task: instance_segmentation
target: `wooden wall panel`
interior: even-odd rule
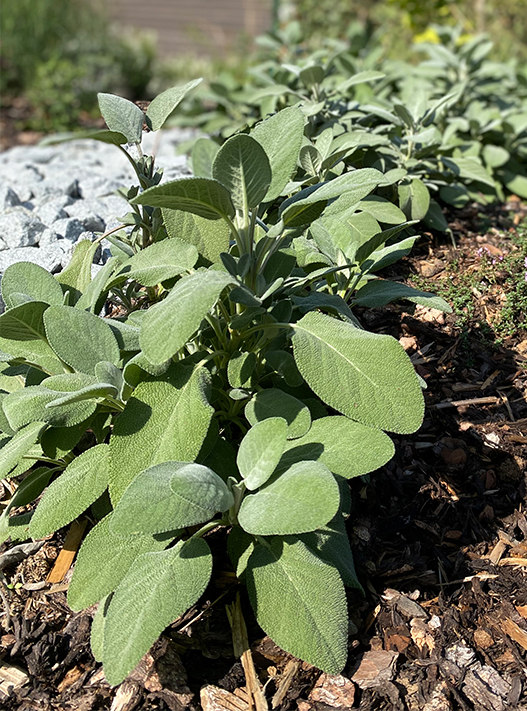
[[[119,24],[146,29],[151,29],[157,32],[160,53],[166,55],[187,52],[201,53],[214,55],[224,53],[240,34],[255,36],[270,29],[271,23],[272,0],[106,0],[110,14],[119,20]]]

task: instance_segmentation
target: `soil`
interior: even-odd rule
[[[349,590],[350,624],[348,664],[342,675],[330,677],[284,653],[258,629],[242,591],[242,605],[256,671],[270,708],[315,711],[338,709],[422,711],[527,709],[527,332],[521,329],[499,340],[494,333],[506,286],[497,282],[485,297],[475,290],[473,309],[461,319],[422,307],[390,306],[359,313],[368,329],[398,337],[426,383],[426,416],[421,430],[415,435],[395,437],[396,455],[385,467],[366,478],[351,481],[354,509],[347,524],[365,596]],[[64,546],[66,531],[60,531],[20,563],[5,567],[11,622],[0,616],[0,707],[6,711],[103,711],[210,709],[244,711],[249,708],[244,669],[234,654],[225,605],[232,602],[240,588],[227,560],[221,559],[212,583],[199,603],[171,626],[127,680],[112,689],[89,651],[89,634],[94,608],[74,615],[66,604],[66,591],[71,569],[60,583],[45,582]],[[414,283],[424,274],[432,283],[455,279],[448,267],[456,260],[458,274],[474,268],[477,251],[482,245],[506,255],[517,248],[516,226],[524,220],[526,208],[517,200],[499,208],[472,207],[448,216],[456,241],[455,247],[444,236],[424,235],[408,258],[396,264],[384,275]],[[208,541],[219,550],[223,542],[214,533]],[[0,496],[9,497],[8,482]]]

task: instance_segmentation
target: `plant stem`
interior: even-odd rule
[[[189,540],[194,539],[201,538],[207,533],[215,528],[227,525],[229,524],[223,519],[216,520],[210,521],[205,524],[198,531],[193,534]]]

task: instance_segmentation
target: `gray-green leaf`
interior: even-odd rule
[[[101,113],[110,131],[120,133],[124,135],[129,143],[140,143],[142,136],[142,129],[144,118],[144,114],[140,108],[126,99],[112,94],[104,93],[98,93],[98,102]]]
[[[279,417],[285,419],[288,425],[288,439],[304,436],[311,426],[311,416],[308,408],[304,403],[293,396],[277,388],[270,388],[258,392],[247,404],[245,408],[245,416],[251,425],[271,417]]]
[[[293,537],[288,539],[274,538],[269,545],[257,545],[248,561],[246,577],[249,596],[259,624],[272,639],[285,650],[330,674],[340,673],[344,667],[347,659],[347,606],[344,586],[336,569],[322,561],[308,549],[302,541]]]
[[[33,300],[50,304],[61,305],[63,301],[63,294],[60,284],[48,271],[39,265],[28,262],[17,262],[6,269],[2,277],[1,286],[2,297],[8,310],[16,304],[11,303],[11,293],[21,293],[27,295]]]
[[[153,287],[163,281],[179,275],[192,268],[198,259],[198,252],[195,246],[186,241],[179,239],[168,239],[151,245],[135,254],[132,258],[122,264],[117,274],[113,275],[107,285],[107,289],[129,280],[133,280],[144,286]]]
[[[35,444],[46,425],[44,422],[32,422],[14,435],[11,439],[5,439],[0,442],[0,478],[8,477],[10,473],[23,457]]]
[[[0,316],[0,337],[18,341],[41,340],[45,340],[46,336],[44,327],[43,318],[44,313],[49,307],[48,303],[40,301],[29,301],[11,308]]]
[[[117,365],[120,358],[118,343],[109,326],[104,319],[86,311],[66,306],[50,306],[44,314],[44,324],[48,341],[52,349],[62,361],[81,373],[93,374],[97,363],[101,361],[107,361]]]
[[[390,431],[402,433],[412,433],[421,426],[424,410],[423,396],[412,364],[401,345],[390,336],[369,333],[320,313],[312,312],[303,317],[295,326],[293,341],[294,354],[300,371],[311,388],[324,402],[352,419]]]
[[[156,464],[167,461],[193,461],[198,454],[208,431],[214,409],[208,404],[208,394],[210,386],[210,375],[206,369],[200,368],[195,370],[182,362],[171,369],[171,382],[153,381],[140,383],[127,403],[123,412],[116,420],[110,442],[110,493],[114,505],[136,474]]]
[[[156,131],[162,128],[166,120],[183,99],[187,93],[197,86],[202,80],[201,78],[189,82],[181,87],[173,87],[166,90],[156,96],[149,105],[146,112],[146,120],[147,124],[152,131]]]
[[[111,685],[119,684],[137,664],[166,627],[198,600],[208,584],[212,570],[212,555],[206,542],[202,539],[190,539],[166,551],[153,553],[146,553],[136,559],[112,598],[108,611],[105,625],[103,657],[106,678]]]
[[[177,534],[157,536],[146,535],[126,536],[116,536],[111,531],[110,526],[113,515],[113,511],[92,529],[83,542],[79,551],[72,579],[68,591],[68,603],[72,610],[77,611],[84,609],[97,602],[116,589],[136,558],[146,552],[163,550]]]
[[[162,207],[162,214],[165,227],[170,238],[175,237],[193,244],[206,259],[213,263],[220,262],[220,253],[228,251],[230,240],[230,229],[227,223],[223,220],[212,221],[194,214],[180,210],[174,210]]]
[[[263,148],[269,160],[272,176],[271,183],[264,197],[265,202],[270,202],[276,199],[282,192],[289,181],[296,167],[303,136],[303,131],[305,119],[300,108],[295,106],[286,108],[260,123],[252,130],[251,137],[258,141]]]
[[[215,514],[229,509],[234,502],[232,495],[223,480],[210,469],[200,464],[170,461],[154,466],[138,474],[124,492],[115,509],[111,526],[111,531],[117,535],[144,533],[154,534],[195,525],[210,520]]]
[[[106,489],[108,485],[109,449],[108,444],[100,444],[87,450],[73,460],[59,477],[49,486],[37,507],[30,524],[30,533],[33,538],[41,538],[55,531],[71,522],[86,510]]]
[[[312,531],[325,525],[333,518],[339,508],[340,496],[338,484],[328,468],[320,462],[306,460],[294,464],[285,472],[267,484],[256,493],[245,497],[240,508],[238,516],[239,523],[245,531],[253,535],[264,536],[297,534]]]
[[[207,314],[214,305],[223,289],[236,281],[225,272],[208,270],[197,272],[180,280],[171,291],[167,298],[149,309],[142,321],[140,342],[146,357],[154,364],[161,364],[178,352],[194,334]]]
[[[451,313],[452,310],[449,304],[441,297],[429,292],[420,291],[413,288],[402,283],[385,280],[376,279],[370,281],[364,286],[356,292],[354,304],[366,307],[380,307],[399,299],[403,299],[432,308]]]
[[[233,217],[234,209],[228,190],[218,181],[204,178],[192,177],[180,179],[149,188],[130,201],[131,204],[139,204],[185,211],[189,212],[210,220],[215,220],[225,217]]]
[[[271,182],[272,177],[270,164],[264,149],[254,138],[245,134],[238,134],[229,139],[222,147],[215,157],[212,169],[214,178],[228,189],[233,203],[236,208],[242,210],[246,207],[250,209],[256,207],[265,197]]]
[[[288,442],[277,468],[282,472],[294,463],[308,459],[322,462],[335,474],[348,479],[370,473],[387,463],[395,452],[392,440],[382,430],[364,425],[342,416],[328,416],[314,420],[308,433],[302,437]]]
[[[254,490],[265,484],[275,470],[286,447],[288,430],[287,422],[283,418],[277,417],[272,417],[259,422],[250,429],[243,439],[238,450],[237,461],[238,468],[244,479],[245,486],[250,490]]]

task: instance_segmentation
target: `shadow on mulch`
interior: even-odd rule
[[[416,435],[396,437],[396,455],[388,465],[366,478],[351,481],[354,508],[348,524],[358,571],[365,588],[365,598],[350,590],[350,649],[348,665],[342,676],[330,678],[306,664],[298,663],[261,634],[245,601],[244,606],[256,669],[274,709],[309,711],[351,708],[363,711],[394,711],[502,710],[527,708],[527,522],[526,518],[527,412],[527,354],[520,349],[527,336],[521,332],[501,346],[491,345],[471,323],[461,332],[454,317],[420,308],[393,306],[362,313],[366,328],[398,337],[426,383],[426,419]],[[13,585],[13,629],[0,638],[0,660],[28,671],[29,681],[0,703],[5,711],[64,709],[68,711],[194,709],[202,709],[248,710],[243,668],[233,656],[230,630],[223,605],[233,600],[238,587],[227,559],[221,559],[214,580],[201,602],[171,627],[122,686],[111,690],[88,648],[92,609],[74,616],[66,606],[65,591],[42,583],[60,550],[64,538],[56,535],[8,576]],[[411,259],[400,264],[398,275],[415,273],[416,264],[431,257],[424,241]],[[467,227],[456,256],[472,253],[479,243]],[[450,259],[451,247],[444,244],[434,251],[435,258]],[[212,537],[209,542],[220,551],[224,540]]]

